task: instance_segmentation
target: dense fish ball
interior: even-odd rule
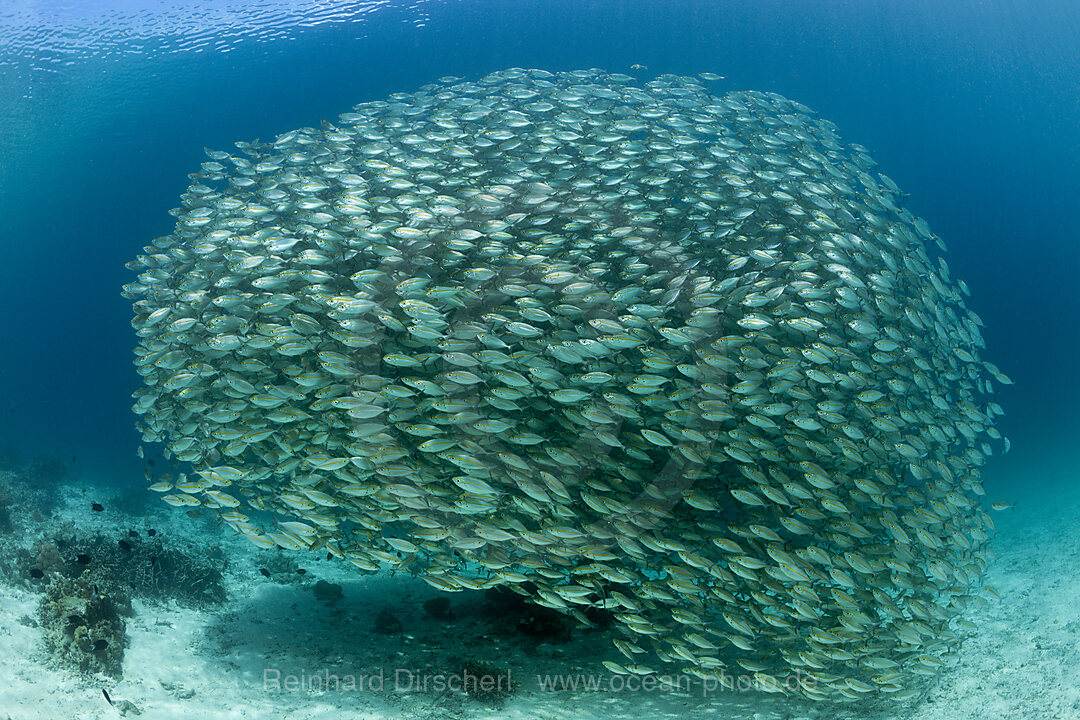
[[[505,585],[586,622],[589,607],[613,612],[616,638],[608,669],[641,674],[682,670],[709,679],[754,676],[760,689],[842,701],[878,693],[907,698],[913,677],[937,671],[959,645],[958,617],[977,597],[992,523],[980,507],[979,471],[997,438],[992,381],[1008,379],[982,359],[981,328],[940,256],[944,249],[862,147],[841,142],[832,124],[777,94],[738,91],[716,97],[696,79],[665,75],[647,83],[597,71],[506,70],[469,83],[455,78],[358,106],[332,124],[286,132],[271,142],[238,143],[238,152],[211,151],[182,199],[174,234],[154,241],[131,266],[141,274],[124,291],[134,302],[138,369],[146,384],[134,396],[144,440],[161,443],[187,474],[153,483],[171,506],[210,508],[257,546],[327,551],[363,569],[405,568],[445,591]]]

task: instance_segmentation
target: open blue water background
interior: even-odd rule
[[[989,358],[1016,381],[999,398],[1008,413],[1000,427],[1013,439],[1013,453],[990,464],[987,483],[1007,491],[1068,472],[1080,434],[1079,323],[1080,282],[1080,2],[1044,0],[1036,5],[1012,0],[909,0],[884,4],[862,0],[634,0],[458,0],[399,2],[265,2],[139,0],[4,0],[0,19],[0,452],[51,453],[99,479],[120,485],[142,481],[129,395],[139,382],[131,363],[130,305],[118,292],[134,275],[123,267],[153,238],[172,231],[170,214],[209,147],[229,150],[235,140],[263,138],[335,117],[357,103],[412,89],[446,74],[473,78],[504,67],[599,68],[625,73],[635,63],[648,66],[648,74],[715,72],[727,77],[716,89],[767,89],[799,101],[836,123],[845,139],[865,145],[951,249],[950,267],[974,292],[968,304],[983,317]]]

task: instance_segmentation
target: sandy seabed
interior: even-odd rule
[[[564,644],[523,637],[480,612],[481,595],[450,594],[456,618],[441,621],[425,614],[422,602],[440,595],[418,579],[385,573],[364,577],[344,565],[298,555],[293,559],[310,572],[301,582],[273,582],[257,572],[266,557],[227,531],[207,539],[207,528],[165,509],[141,521],[190,542],[221,543],[229,553],[228,602],[209,610],[135,600],[121,678],[81,679],[49,666],[41,650],[40,630],[33,621],[41,595],[23,588],[0,586],[0,720],[91,719],[118,717],[162,718],[340,720],[628,719],[807,720],[1077,720],[1080,710],[1080,485],[1063,477],[1053,491],[1013,498],[1015,508],[994,514],[998,532],[987,582],[1001,596],[970,616],[979,631],[963,645],[959,662],[936,678],[923,699],[905,703],[884,700],[865,705],[826,705],[760,692],[707,691],[699,684],[678,689],[622,687],[623,679],[606,672],[598,660],[618,657],[601,632],[580,632]],[[115,512],[89,513],[95,490],[69,487],[55,519],[71,521],[82,532],[122,533],[132,520]],[[513,682],[514,691],[502,705],[483,703],[458,690],[463,658],[493,669],[491,683]],[[311,592],[315,578],[342,585],[343,598],[329,605]],[[599,688],[545,689],[540,681],[596,681]],[[388,634],[376,632],[376,617],[387,610],[401,626]]]

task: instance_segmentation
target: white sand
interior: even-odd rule
[[[105,687],[115,700],[133,702],[145,718],[266,718],[383,720],[389,718],[485,718],[641,720],[671,718],[740,720],[818,718],[885,720],[1080,719],[1080,524],[1075,521],[1080,489],[1063,483],[1053,492],[1015,498],[1015,509],[993,515],[998,525],[997,556],[987,580],[1002,596],[971,617],[980,630],[963,648],[961,662],[938,678],[924,703],[881,702],[869,707],[828,706],[759,693],[717,692],[703,698],[700,686],[686,692],[542,691],[535,674],[609,677],[598,661],[617,657],[601,633],[579,633],[567,644],[546,644],[511,631],[475,609],[483,598],[449,594],[458,617],[448,624],[425,617],[422,602],[439,594],[412,577],[362,576],[341,563],[294,556],[309,578],[299,583],[277,584],[257,574],[266,557],[225,529],[216,538],[181,514],[165,510],[137,523],[114,512],[88,513],[95,490],[72,490],[59,515],[75,522],[82,532],[122,532],[148,523],[163,533],[203,543],[226,543],[231,559],[228,604],[211,611],[135,602],[135,617],[129,621],[123,680],[79,680],[42,665],[39,630],[19,620],[36,614],[38,594],[0,585],[0,720],[119,718],[118,708],[107,705],[100,690]],[[507,667],[520,687],[503,708],[490,707],[460,693],[419,692],[402,681],[395,686],[394,669],[456,672],[455,657],[470,658],[500,669]],[[334,673],[345,683],[349,677],[376,672],[382,668],[382,689],[370,679],[334,691],[278,690],[263,683],[267,673],[306,679],[320,672]],[[314,577],[343,585],[345,598],[330,608],[317,599],[311,589]],[[400,634],[374,633],[375,616],[386,607],[403,623]]]
[[[1041,479],[1027,495],[1008,497],[1017,504],[1013,509],[993,514],[998,533],[993,544],[997,555],[985,579],[1001,596],[972,618],[980,632],[965,644],[959,668],[944,674],[927,701],[905,719],[991,720],[1021,718],[1029,720],[1080,719],[1080,483],[1080,463],[1072,477]]]

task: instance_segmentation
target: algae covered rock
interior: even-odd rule
[[[45,649],[53,661],[59,665],[83,673],[100,673],[117,678],[122,675],[122,663],[126,641],[126,617],[131,615],[130,598],[117,587],[102,588],[94,582],[58,576],[48,586],[39,606],[38,617]]]

